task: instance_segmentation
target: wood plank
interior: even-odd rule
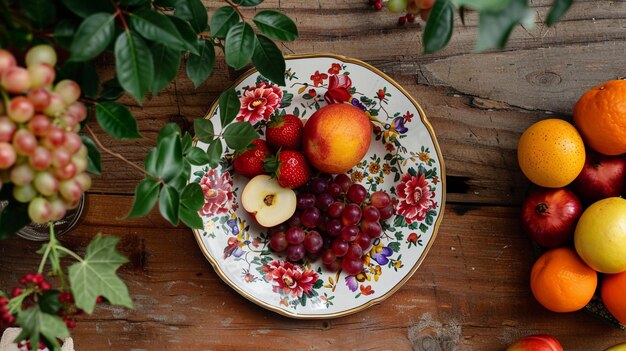
[[[437,239],[425,261],[412,279],[394,295],[379,305],[353,315],[337,319],[310,321],[293,320],[262,309],[237,294],[219,279],[203,256],[189,230],[182,228],[172,228],[156,214],[128,222],[115,221],[130,205],[131,197],[90,195],[86,213],[78,229],[60,238],[68,247],[79,251],[97,231],[121,237],[121,249],[132,261],[120,270],[130,289],[136,308],[132,311],[110,306],[99,308],[95,314],[80,319],[74,334],[77,350],[155,350],[217,350],[254,349],[263,344],[264,350],[325,349],[394,350],[501,350],[518,337],[533,333],[550,333],[560,339],[567,350],[590,350],[603,349],[624,339],[625,334],[585,312],[558,314],[547,311],[535,302],[528,288],[528,277],[533,258],[530,242],[516,226],[519,208],[463,205],[449,205]],[[41,245],[15,237],[0,244],[0,287],[11,287],[22,274],[36,267],[38,256],[33,253]]]

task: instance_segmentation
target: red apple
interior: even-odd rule
[[[578,220],[582,213],[582,205],[576,196],[572,191],[562,188],[537,188],[527,196],[522,205],[522,226],[525,232],[538,244],[545,247],[556,247],[561,246],[569,242],[572,238]]]
[[[519,340],[507,348],[506,351],[564,351],[562,346],[557,339],[552,336],[546,335],[529,335]]]
[[[585,164],[581,172],[571,185],[572,189],[578,196],[583,203],[590,204],[599,200],[610,197],[617,197],[624,193],[626,177],[626,159],[623,155],[615,156],[609,156],[601,154],[587,148]]]

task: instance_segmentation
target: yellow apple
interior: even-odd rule
[[[264,227],[273,227],[289,219],[295,213],[297,202],[297,198],[295,192],[288,188],[284,188],[279,185],[276,179],[266,175],[257,175],[248,182],[242,191],[241,198],[243,208],[248,212],[253,215],[257,222]]]

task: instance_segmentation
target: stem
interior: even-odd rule
[[[129,30],[129,28],[127,24],[121,9],[113,2],[114,6],[116,6],[117,10],[116,9],[115,15],[120,18],[120,19],[122,26],[127,33]]]
[[[156,178],[150,174],[140,167],[127,159],[122,155],[111,150],[104,146],[94,133],[90,126],[86,125],[85,127],[88,132],[94,141],[101,150],[123,161],[144,174],[149,177]],[[157,179],[161,180],[160,178]]]
[[[84,262],[84,259],[72,251],[62,246],[58,246],[57,249],[66,253],[71,256],[78,261],[82,263]]]
[[[237,12],[241,19],[245,21],[244,15],[242,13],[237,5],[233,3],[229,0],[223,0]]]
[[[8,111],[10,103],[10,100],[8,95],[5,90],[0,87],[0,94],[2,95],[2,99],[5,105],[5,109]]]
[[[40,274],[42,273],[46,262],[55,240],[54,239],[54,224],[50,222],[49,226],[50,230],[50,240],[43,255],[37,272]]]

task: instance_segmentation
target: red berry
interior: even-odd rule
[[[98,296],[96,300],[96,303],[99,304],[103,302],[103,300],[102,296]]]
[[[400,16],[398,20],[398,22],[401,26],[402,25],[406,24],[407,21],[407,17],[405,16]]]
[[[413,23],[415,20],[415,15],[411,14],[407,14],[406,16],[406,20],[411,23]]]
[[[307,183],[311,176],[311,171],[305,157],[300,152],[292,150],[284,150],[279,152],[276,156],[268,158],[265,163],[265,169],[272,172],[272,174],[276,177],[279,184],[283,187],[294,189],[299,187]]]
[[[12,289],[11,295],[12,297],[16,297],[22,294],[23,290],[24,289],[20,287],[16,287]]]
[[[43,275],[38,273],[39,274],[36,274],[32,275],[30,280],[35,284],[38,284],[44,281],[44,279]]]
[[[381,10],[383,5],[382,6],[382,1],[380,1],[376,3],[375,2],[374,6],[376,10]]]
[[[267,125],[266,134],[266,140],[269,147],[275,150],[281,149],[284,150],[294,150],[300,148],[302,139],[303,127],[301,120],[294,115],[288,114],[283,116],[274,116]]]
[[[233,165],[236,173],[237,173],[248,178],[252,178],[258,175],[267,173],[264,169],[264,161],[271,153],[265,141],[261,139],[252,140],[250,147],[235,158]]]
[[[45,280],[38,284],[39,289],[43,291],[46,291],[51,289],[52,288],[50,284],[50,283]]]
[[[75,320],[67,318],[67,319],[64,320],[67,327],[68,328],[72,329],[76,327],[76,323]]]

